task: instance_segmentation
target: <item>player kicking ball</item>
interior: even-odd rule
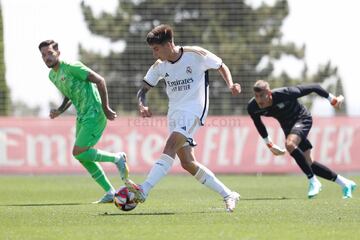
[[[128,177],[128,170],[125,153],[114,154],[93,148],[101,137],[108,120],[114,120],[117,116],[115,112],[108,106],[108,97],[106,85],[104,78],[87,67],[80,62],[68,63],[59,59],[60,53],[58,47],[58,43],[52,40],[45,40],[38,45],[44,62],[50,70],[49,77],[52,82],[64,96],[64,100],[59,108],[50,110],[50,118],[53,119],[60,115],[69,108],[72,103],[75,106],[77,114],[76,125],[76,138],[72,153],[75,158],[82,164],[92,177],[103,189],[106,192],[103,197],[94,203],[108,203],[113,202],[115,191],[98,162],[113,162],[117,167],[120,173],[121,178],[125,181]]]
[[[213,172],[195,160],[194,149],[195,144],[193,137],[199,127],[204,125],[208,110],[209,99],[208,98],[209,83],[207,70],[212,69],[217,69],[228,86],[229,90],[234,96],[240,93],[241,89],[239,84],[233,84],[231,73],[227,66],[223,63],[221,59],[212,53],[200,47],[183,47],[175,45],[173,39],[173,31],[169,25],[159,25],[149,32],[147,36],[147,42],[157,60],[149,69],[144,79],[143,84],[138,92],[139,110],[142,117],[150,117],[151,113],[146,102],[146,95],[149,90],[156,85],[160,79],[164,79],[166,83],[166,90],[169,100],[168,121],[169,135],[162,154],[153,166],[144,183],[137,185],[128,180],[126,186],[135,193],[138,201],[144,202],[150,191],[169,171],[172,166],[176,155],[179,157],[182,167],[187,171],[194,176],[196,180],[218,193],[224,199],[227,211],[231,212],[235,209],[236,203],[239,199],[240,195],[227,187],[215,176]]]
[[[258,131],[271,151],[275,155],[281,155],[285,154],[285,150],[274,144],[268,135],[266,128],[261,119],[261,116],[272,117],[278,120],[286,136],[286,149],[294,159],[309,180],[308,198],[312,198],[319,194],[321,190],[321,182],[315,177],[318,176],[337,183],[341,186],[344,199],[351,198],[356,187],[356,183],[336,173],[320,163],[312,160],[311,153],[312,146],[307,137],[312,125],[312,117],[310,113],[303,105],[299,103],[297,99],[314,92],[320,96],[328,99],[331,105],[336,108],[340,108],[344,100],[343,96],[336,97],[326,91],[318,84],[305,85],[290,87],[285,87],[271,90],[268,82],[263,80],[257,80],[253,88],[255,97],[250,100],[248,104],[248,112],[252,119]]]

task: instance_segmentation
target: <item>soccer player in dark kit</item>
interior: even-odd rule
[[[286,137],[285,145],[287,150],[307,177],[309,180],[308,198],[314,198],[321,190],[321,182],[315,177],[318,176],[337,183],[341,186],[344,199],[351,198],[352,194],[356,187],[356,183],[334,172],[322,164],[312,159],[311,154],[312,145],[307,137],[312,125],[312,117],[310,113],[303,105],[299,103],[297,99],[314,92],[320,96],[328,99],[331,105],[336,108],[340,108],[344,100],[343,96],[336,97],[325,90],[318,84],[304,85],[279,88],[271,90],[268,82],[263,80],[257,80],[253,88],[255,97],[250,100],[248,104],[248,112],[252,119],[258,131],[271,151],[275,155],[280,155],[285,154],[285,150],[274,144],[268,135],[266,128],[261,119],[261,116],[270,117],[277,119]]]

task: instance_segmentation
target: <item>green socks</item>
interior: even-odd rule
[[[106,152],[101,150],[93,149],[95,148],[91,148],[81,153],[75,156],[74,156],[87,170],[95,181],[107,192],[110,190],[115,190],[106,176],[101,166],[96,162],[115,162],[116,158],[116,156],[112,153]]]
[[[94,149],[95,148],[91,148],[87,150],[75,156],[74,156],[77,160],[85,162],[115,162],[116,158],[115,154],[100,150]]]
[[[86,169],[90,174],[95,181],[107,192],[114,189],[110,182],[104,173],[103,169],[102,168],[97,162],[81,161],[80,162]]]

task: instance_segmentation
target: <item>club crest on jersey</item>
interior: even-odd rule
[[[186,69],[186,73],[189,74],[193,73],[192,72],[192,70],[190,66],[189,65]]]
[[[285,107],[285,103],[279,103],[278,105],[277,103],[277,107],[280,109],[284,108]]]

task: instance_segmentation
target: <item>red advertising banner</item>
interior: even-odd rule
[[[0,118],[0,173],[4,174],[39,173],[73,173],[86,172],[71,154],[74,140],[75,119],[71,117],[65,118],[60,118],[53,120],[30,118]],[[208,117],[206,125],[200,128],[194,139],[199,144],[195,149],[197,160],[218,173],[285,173],[300,172],[295,162],[288,154],[276,158],[266,147],[249,117],[232,117]],[[130,168],[132,173],[146,173],[162,152],[167,135],[167,121],[165,117],[157,117],[144,119],[137,117],[123,117],[109,123],[103,136],[96,148],[111,152],[126,151]],[[314,160],[318,161],[339,172],[360,171],[360,162],[358,158],[360,154],[360,118],[335,117],[333,118],[315,118],[309,138],[314,147],[312,152]],[[272,119],[263,119],[274,142],[280,146],[284,146],[284,134],[276,121]],[[116,168],[110,163],[102,163],[106,172],[116,172]],[[171,172],[183,172],[178,160],[173,167]]]

